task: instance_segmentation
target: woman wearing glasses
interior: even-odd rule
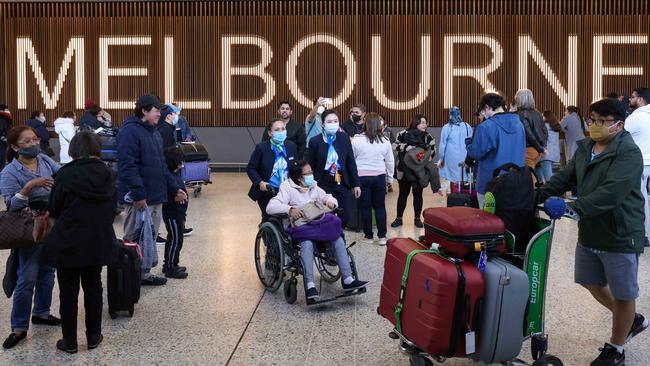
[[[28,207],[37,212],[46,208],[53,182],[52,176],[59,170],[59,165],[40,151],[40,140],[32,127],[20,126],[9,131],[6,136],[7,142],[7,164],[0,174],[0,192],[4,198],[8,211],[19,211]],[[39,264],[43,245],[12,250],[10,259],[16,262],[16,282],[7,287],[13,287],[13,306],[11,316],[12,332],[3,343],[3,348],[12,348],[25,338],[29,327],[30,315],[32,323],[56,326],[60,325],[60,320],[50,314],[50,310],[54,280],[54,267]],[[32,297],[34,302],[32,309]]]

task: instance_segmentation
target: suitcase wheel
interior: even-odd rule
[[[134,307],[133,305],[129,308],[128,313],[128,315],[130,318],[133,317],[134,311]]]
[[[109,313],[110,318],[114,320],[115,319],[117,318],[117,313],[114,311],[110,309],[109,309],[108,313]]]
[[[563,362],[557,357],[552,355],[547,355],[542,356],[533,363],[533,366],[563,366]]]
[[[410,366],[433,366],[433,362],[427,358],[417,355],[412,355],[410,361]]]

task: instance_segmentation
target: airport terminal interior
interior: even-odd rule
[[[0,366],[64,365],[387,366],[473,365],[491,361],[510,366],[623,366],[637,366],[650,366],[650,329],[650,294],[649,220],[645,222],[645,253],[641,253],[643,198],[647,207],[650,167],[650,0],[107,0],[0,0],[0,216],[0,276],[6,272],[0,302]],[[288,269],[300,267],[300,252],[279,254],[267,232],[258,257],[255,242],[275,218],[263,220],[257,203],[276,195],[295,202],[274,202],[307,226],[292,221],[293,234],[333,235],[324,271],[314,270],[314,288],[297,276],[294,294]],[[70,281],[78,267],[89,269],[96,283],[100,266],[92,255],[118,249],[102,263],[101,334],[84,335],[85,325],[97,318],[97,295],[93,312],[84,309],[84,290],[78,292],[77,348],[61,337],[74,320]],[[180,233],[160,224],[161,244],[135,234],[144,206],[161,209],[169,228],[183,221],[185,187],[188,201],[185,227],[194,229],[185,239],[177,264],[173,259]],[[47,269],[46,260],[60,260],[52,294],[51,317],[66,317],[63,328],[31,307],[38,269]],[[17,222],[40,227],[46,208],[55,211],[55,201],[67,221],[58,217],[48,237],[25,230],[19,239],[6,240]],[[423,187],[423,208],[439,208],[436,218],[414,217],[414,193],[407,198],[401,225],[391,225],[398,216],[398,195],[411,188]],[[345,197],[346,211],[308,218],[307,210],[330,205],[313,183]],[[363,211],[376,232],[373,242],[335,220]],[[351,274],[328,282],[327,271],[339,271],[333,251],[342,256],[342,237],[354,259]],[[540,233],[528,249],[508,235],[519,224]],[[109,313],[109,300],[134,307],[131,315]],[[387,238],[378,237],[382,197],[386,208]],[[82,166],[92,166],[116,181],[85,172],[63,181]],[[282,278],[276,278],[279,258],[294,259]],[[576,273],[593,281],[589,291],[575,282]],[[568,166],[575,170],[560,184],[557,172]],[[636,296],[633,264],[638,261],[635,319],[631,307]],[[166,245],[173,262],[162,271]],[[578,247],[578,219],[583,239],[594,241]],[[517,247],[530,261],[508,255]],[[393,173],[396,179],[384,197],[383,189]],[[311,158],[312,166],[294,164],[304,156]],[[535,179],[524,164],[544,175]],[[148,273],[156,249],[159,262]],[[320,302],[313,304],[315,287],[320,291]],[[536,201],[538,191],[553,197]]]
[[[259,207],[246,197],[247,175],[239,173],[212,173],[213,184],[205,187],[199,197],[190,201],[187,224],[195,229],[193,235],[187,238],[181,257],[181,264],[188,267],[189,277],[183,280],[170,279],[166,286],[144,288],[133,318],[123,317],[111,321],[104,309],[102,328],[105,340],[99,349],[87,351],[80,337],[80,352],[71,356],[57,350],[54,345],[61,335],[59,328],[34,325],[25,343],[11,350],[0,350],[0,364],[13,365],[243,365],[351,365],[386,366],[409,365],[409,359],[399,351],[398,342],[387,335],[394,327],[377,313],[386,246],[356,244],[351,250],[356,257],[360,278],[370,281],[367,293],[316,306],[307,306],[300,285],[296,304],[286,304],[281,288],[276,294],[265,291],[257,276],[254,261],[254,243],[259,221]],[[561,358],[565,365],[587,365],[608,335],[611,316],[592,299],[588,292],[573,282],[574,255],[577,233],[575,221],[564,218],[559,220],[554,237],[548,282],[546,324],[549,335],[549,352]],[[637,311],[650,314],[650,257],[645,254],[640,256],[639,275],[640,296]],[[650,359],[650,340],[640,335],[626,346],[626,364],[644,366]],[[408,207],[404,219],[405,225],[399,230],[389,229],[389,236],[419,237],[424,231],[413,226],[413,211]],[[425,207],[444,206],[444,199],[427,189],[424,197]],[[6,334],[12,301],[3,296],[0,300],[0,319],[6,319]],[[394,218],[397,192],[387,194],[388,218]],[[340,283],[335,283],[325,290],[332,295],[341,293]],[[451,359],[446,362],[451,365],[472,365],[469,360]],[[529,348],[526,342],[519,357],[531,361]],[[58,291],[55,285],[53,309],[58,309]],[[361,238],[360,234],[347,231],[346,236],[353,240]],[[119,217],[114,228],[119,236],[123,230]],[[80,302],[79,325],[83,324],[84,312]],[[8,251],[0,251],[0,261],[4,262]]]

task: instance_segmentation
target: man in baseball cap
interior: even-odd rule
[[[136,230],[136,214],[148,208],[154,225],[155,234],[153,238],[157,236],[162,217],[162,204],[167,201],[168,185],[175,184],[165,163],[161,136],[155,127],[161,116],[162,105],[156,96],[148,94],[138,98],[135,104],[134,113],[126,118],[117,138],[118,166],[118,200],[124,204],[126,216],[124,223],[124,240],[135,241],[139,239]],[[150,270],[158,263],[155,241],[151,243],[143,243],[142,285],[160,286],[166,284],[166,278],[153,275]],[[169,187],[176,190],[178,200],[186,200],[187,197],[181,186]],[[153,248],[146,248],[147,245],[153,245]]]

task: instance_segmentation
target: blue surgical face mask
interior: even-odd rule
[[[273,131],[272,134],[274,142],[281,144],[285,141],[287,137],[287,133],[286,130],[284,131]]]
[[[328,123],[324,124],[324,127],[326,134],[330,135],[334,135],[339,129],[339,123]]]
[[[313,174],[309,175],[305,175],[304,178],[304,183],[306,187],[311,187],[313,186],[315,182]]]
[[[172,121],[172,125],[176,126],[178,122],[179,118],[179,116],[177,115],[175,115]]]

